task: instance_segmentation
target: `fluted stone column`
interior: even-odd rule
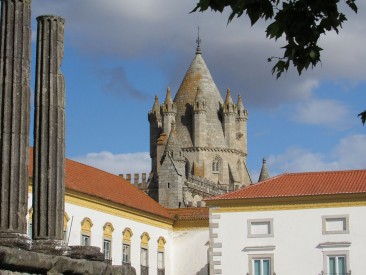
[[[0,171],[1,175],[0,182],[0,245],[21,247],[29,249],[30,241],[26,233],[26,222],[28,191],[28,161],[29,139],[30,96],[31,22],[31,0],[1,0],[0,59],[0,124]]]
[[[34,157],[33,180],[33,250],[43,252],[58,254],[64,254],[66,246],[63,240],[64,202],[65,184],[64,186],[65,170],[65,90],[64,77],[60,70],[61,64],[63,58],[64,42],[64,19],[59,16],[38,16],[36,71],[35,100],[34,137]]]

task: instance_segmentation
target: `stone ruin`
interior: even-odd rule
[[[64,19],[58,16],[46,15],[38,17],[35,98],[34,127],[33,210],[32,240],[26,233],[26,222],[29,180],[28,175],[30,104],[31,19],[31,0],[1,0],[0,51],[0,163],[0,274],[131,274],[135,274],[134,268],[129,266],[113,266],[104,261],[104,256],[98,247],[84,246],[69,246],[63,240],[63,224],[65,187],[64,183],[65,173],[65,85],[63,75],[60,70],[64,52]]]

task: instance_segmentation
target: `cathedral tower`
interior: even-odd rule
[[[181,207],[203,205],[202,199],[209,196],[221,194],[251,184],[251,179],[246,165],[247,149],[247,130],[246,126],[248,113],[243,104],[240,96],[236,105],[232,100],[230,90],[228,90],[224,101],[203,59],[199,44],[194,58],[184,77],[182,82],[172,101],[171,91],[168,87],[165,100],[160,107],[157,97],[149,114],[150,130],[150,153],[152,160],[152,171],[154,180],[150,182],[149,194],[156,193],[155,199],[167,207]]]

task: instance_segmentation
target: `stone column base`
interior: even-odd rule
[[[45,239],[43,240],[33,240],[32,245],[32,251],[45,254],[63,256],[68,256],[70,255],[70,251],[71,249],[67,246],[65,241],[61,240]]]
[[[74,259],[84,259],[94,261],[104,262],[105,261],[104,256],[104,254],[100,252],[100,248],[99,247],[89,246],[70,246],[71,251],[70,253],[70,257]]]
[[[0,246],[4,246],[8,247],[25,249],[26,250],[30,250],[31,246],[31,240],[27,234],[15,233],[4,232],[0,232]]]

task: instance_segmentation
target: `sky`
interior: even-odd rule
[[[244,105],[249,112],[248,129],[248,157],[247,164],[253,180],[257,181],[262,163],[262,158],[266,158],[271,177],[286,172],[358,169],[366,169],[366,127],[356,115],[366,109],[366,1],[358,1],[359,12],[356,16],[349,8],[343,6],[342,10],[348,18],[339,34],[332,32],[321,38],[320,42],[322,63],[314,69],[303,72],[300,77],[293,67],[278,80],[270,72],[274,64],[266,62],[268,57],[282,55],[281,47],[285,44],[283,38],[276,41],[265,38],[265,30],[269,22],[260,22],[252,27],[245,17],[238,18],[227,24],[229,9],[222,14],[209,11],[202,13],[189,13],[195,6],[197,0],[174,1],[168,0],[33,0],[32,19],[32,75],[34,80],[36,39],[36,16],[50,14],[65,17],[65,52],[62,68],[66,83],[66,157],[118,174],[150,172],[148,111],[152,108],[154,97],[158,94],[161,104],[169,85],[174,97],[195,54],[197,30],[200,26],[201,49],[203,57],[223,97],[229,87],[235,102],[238,94],[242,96]]]

